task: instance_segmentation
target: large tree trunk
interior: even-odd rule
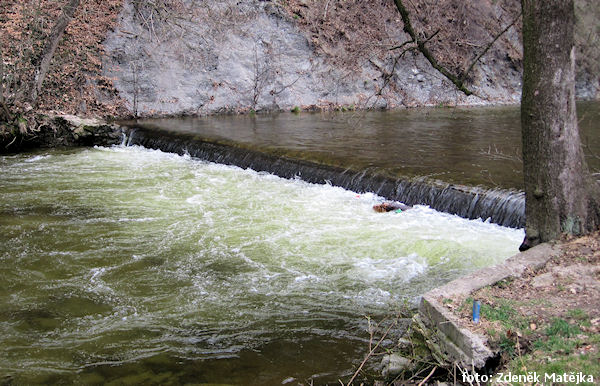
[[[580,235],[595,230],[600,223],[599,188],[597,181],[592,179],[585,162],[578,131],[575,100],[574,0],[522,0],[523,16],[523,38],[524,60],[521,112],[526,203],[526,236],[522,249],[557,238],[562,233]]]
[[[33,106],[35,104],[50,66],[51,61],[55,51],[66,29],[79,5],[80,0],[70,0],[64,7],[46,42],[36,65],[34,77],[31,84],[29,100]]]

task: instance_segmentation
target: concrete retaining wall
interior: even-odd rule
[[[423,295],[419,309],[420,315],[426,326],[432,330],[439,346],[450,361],[458,363],[462,368],[471,370],[484,368],[487,361],[493,358],[496,354],[489,348],[486,337],[475,333],[460,325],[457,316],[445,307],[442,302],[444,298],[455,296],[467,296],[471,293],[481,288],[492,285],[507,278],[521,276],[527,269],[536,270],[542,267],[560,252],[559,248],[551,244],[545,243],[511,257],[501,264],[479,270],[469,275],[462,277],[430,291]]]

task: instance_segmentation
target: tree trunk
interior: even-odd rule
[[[64,7],[62,12],[48,37],[35,68],[35,72],[30,91],[29,100],[32,105],[35,105],[51,63],[52,58],[57,47],[67,27],[80,3],[80,0],[70,0],[68,4]]]
[[[600,223],[600,189],[596,180],[592,179],[586,164],[580,142],[575,105],[575,62],[574,29],[575,20],[573,0],[522,0],[523,18],[523,38],[524,60],[521,111],[525,189],[526,197],[526,236],[521,249],[526,249],[539,243],[558,238],[563,233],[578,235],[588,233],[596,229]]]

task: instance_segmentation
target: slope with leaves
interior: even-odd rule
[[[116,18],[122,5],[122,0],[92,0],[81,2],[55,53],[39,99],[38,112],[59,111],[72,114],[105,116],[123,114],[123,109],[110,80],[101,75],[101,57],[103,53],[102,43],[109,29],[113,28],[116,22]],[[21,114],[25,114],[30,109],[21,98],[15,98],[15,93],[26,92],[26,88],[34,75],[34,64],[38,57],[54,23],[62,9],[63,2],[48,0],[32,1],[5,0],[0,5],[0,28],[3,32],[0,36],[0,47],[4,69],[2,78],[3,92],[6,99],[14,101],[17,105],[11,107]]]

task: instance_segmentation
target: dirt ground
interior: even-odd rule
[[[595,361],[600,357],[600,345],[598,337],[600,333],[600,232],[588,236],[559,240],[562,253],[548,262],[544,268],[534,272],[528,271],[518,278],[500,281],[493,286],[483,288],[462,299],[442,299],[443,304],[460,317],[460,324],[486,337],[491,347],[500,351],[505,365],[517,355],[529,354],[548,363],[555,361],[561,356],[572,358],[576,355],[590,357]],[[472,322],[472,308],[473,300],[479,300],[481,304],[481,321],[477,325]],[[555,345],[548,349],[553,334],[564,341],[571,339],[573,345],[562,347]]]

